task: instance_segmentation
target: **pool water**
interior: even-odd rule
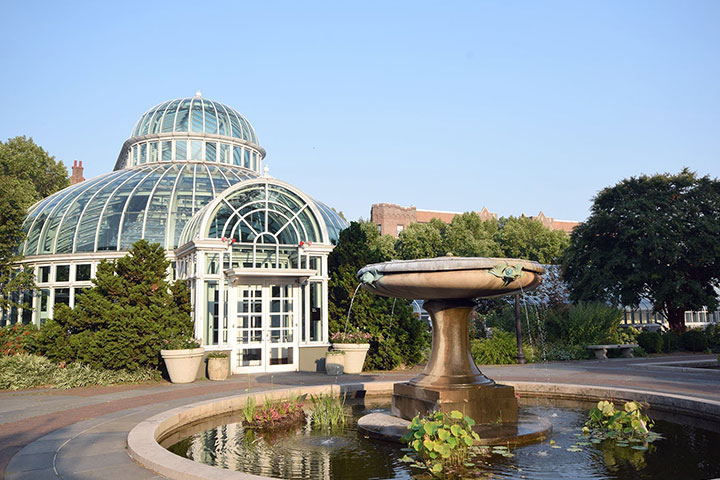
[[[489,453],[478,462],[478,468],[465,478],[482,478],[528,480],[539,479],[616,479],[621,480],[666,479],[701,480],[720,477],[720,433],[691,425],[674,423],[657,418],[655,429],[663,438],[649,445],[647,452],[616,446],[612,440],[594,444],[579,434],[592,404],[523,399],[520,412],[547,418],[553,423],[553,434],[543,442],[511,449],[512,457]],[[239,417],[228,416],[190,427],[185,432],[179,432],[160,443],[174,453],[208,465],[260,475],[289,479],[401,479],[424,478],[422,472],[399,460],[405,453],[400,445],[370,439],[359,433],[355,426],[357,419],[368,413],[388,410],[388,398],[377,404],[366,398],[364,402],[346,406],[346,412],[351,420],[342,431],[324,432],[302,426],[292,431],[258,434],[243,428]]]

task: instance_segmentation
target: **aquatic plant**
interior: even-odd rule
[[[305,418],[305,414],[303,408],[303,402],[305,397],[296,394],[284,399],[273,399],[266,396],[262,406],[257,406],[254,397],[249,397],[245,405],[242,410],[243,416],[243,423],[245,427],[263,430],[268,430],[289,427],[303,422]]]
[[[632,448],[636,450],[647,450],[647,444],[662,437],[658,434],[651,431],[654,425],[648,416],[642,413],[642,405],[638,402],[631,401],[626,403],[621,410],[615,408],[613,402],[607,401],[600,401],[595,408],[590,410],[588,419],[583,430],[584,434],[590,436],[593,443],[599,443],[604,440],[614,440],[617,446],[628,446],[632,443],[637,443],[642,445],[633,445]]]
[[[311,395],[311,400],[313,404],[311,416],[311,425],[316,428],[331,429],[337,427],[344,427],[346,420],[344,409],[345,398],[343,395],[337,396],[333,395],[331,390],[330,394]]]
[[[432,474],[445,476],[460,473],[467,467],[475,466],[470,460],[480,436],[471,429],[476,421],[456,410],[449,413],[437,411],[425,417],[419,415],[413,418],[408,428],[409,432],[402,438],[402,442],[407,442],[408,448],[404,450],[410,453],[401,460],[411,463],[417,468],[426,469]]]

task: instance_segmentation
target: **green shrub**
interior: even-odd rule
[[[674,352],[680,349],[680,335],[676,332],[672,330],[668,330],[662,334],[663,344],[663,352],[669,353]]]
[[[547,349],[545,353],[545,358],[549,361],[562,361],[577,360],[589,358],[589,352],[584,346],[576,345],[561,344],[555,343],[557,344],[551,344]]]
[[[592,303],[579,302],[578,304],[571,306],[567,317],[557,317],[560,338],[571,344],[584,346],[598,344],[620,343],[622,339],[621,325],[622,311],[615,307],[600,302]]]
[[[714,325],[709,325],[705,328],[704,332],[709,344],[710,348],[717,351],[720,347],[720,324],[716,324]]]
[[[180,281],[169,284],[166,279],[166,273],[169,266],[164,249],[158,244],[151,244],[142,239],[132,246],[127,256],[111,262],[104,261],[99,264],[94,286],[78,298],[75,308],[71,309],[64,305],[57,305],[54,319],[47,322],[41,330],[38,340],[38,351],[55,361],[79,361],[97,368],[118,370],[123,369],[134,370],[159,367],[159,354],[165,340],[192,335],[192,321],[190,315],[189,291],[185,282]]]
[[[0,389],[16,390],[47,386],[62,389],[90,386],[100,386],[121,383],[135,383],[159,379],[159,371],[148,369],[139,369],[135,371],[94,369],[88,365],[75,362],[57,364],[42,356],[23,354],[18,354],[13,356],[0,357]]]
[[[684,349],[693,352],[699,352],[706,351],[709,346],[708,340],[703,331],[695,329],[691,329],[684,332],[681,337],[681,343]]]
[[[514,334],[500,330],[495,330],[491,338],[476,339],[471,341],[471,353],[473,358],[477,364],[513,364],[517,363],[517,342]],[[529,346],[523,345],[523,351],[527,361],[532,362],[535,357],[533,350]]]
[[[35,351],[39,330],[32,324],[27,325],[19,323],[13,325],[0,328],[0,354],[5,355],[13,355],[21,353],[31,353]]]
[[[663,349],[663,338],[658,332],[644,331],[637,336],[637,341],[638,345],[642,348],[648,353],[660,353]]]

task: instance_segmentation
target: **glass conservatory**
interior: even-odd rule
[[[74,307],[76,297],[89,287],[99,261],[123,256],[133,243],[142,238],[162,244],[172,265],[170,278],[185,279],[191,287],[196,334],[208,350],[230,350],[234,372],[316,369],[315,362],[327,349],[327,257],[346,222],[333,210],[290,185],[270,177],[263,165],[265,154],[250,123],[232,108],[201,97],[197,96],[164,102],[148,110],[138,121],[120,151],[114,171],[71,186],[40,201],[30,209],[23,226],[27,236],[20,248],[25,268],[33,268],[38,289],[27,296],[34,308],[3,312],[2,325],[19,321],[41,325],[52,316],[55,304],[62,303]]]

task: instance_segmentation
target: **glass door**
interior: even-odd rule
[[[298,288],[290,284],[272,284],[266,282],[261,284],[248,286],[244,285],[237,287],[237,313],[234,338],[236,355],[233,367],[235,373],[274,371],[297,371],[297,343],[295,306],[299,304],[297,297]]]

